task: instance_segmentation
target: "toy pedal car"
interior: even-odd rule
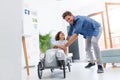
[[[63,70],[63,75],[65,79],[66,77],[66,66],[67,66],[70,73],[71,70],[70,65],[71,67],[69,59],[67,61],[67,59],[66,55],[65,55],[63,50],[59,49],[48,49],[45,54],[44,58],[40,59],[40,63],[39,61],[37,68],[38,66],[38,71],[37,69],[38,73],[38,76],[40,80],[42,77],[43,70],[48,69],[52,70],[50,71],[53,72],[55,68],[59,68],[59,69]]]

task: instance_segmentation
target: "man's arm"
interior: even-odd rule
[[[67,36],[66,40],[68,41],[70,38],[70,36]]]
[[[71,45],[72,42],[74,42],[74,39],[75,41],[78,36],[78,34],[73,34],[64,45],[59,45],[59,48],[64,49],[62,50],[66,51],[68,46]]]
[[[73,34],[70,38],[69,36],[67,43],[66,42],[65,47],[69,47],[67,46],[71,45],[72,41],[73,43],[74,41],[78,36],[78,34]]]

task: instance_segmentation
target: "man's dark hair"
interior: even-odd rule
[[[63,18],[64,20],[65,18],[65,17],[69,15],[69,16],[74,15],[69,11],[65,11],[67,12],[64,12],[62,16]]]

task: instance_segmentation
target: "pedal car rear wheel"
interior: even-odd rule
[[[38,67],[38,76],[40,80],[42,77],[42,71],[43,69],[42,64],[43,63],[39,62]]]
[[[71,72],[71,70],[70,63],[67,64],[69,72]]]

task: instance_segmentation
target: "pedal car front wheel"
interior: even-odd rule
[[[51,68],[51,72],[55,71],[54,70],[54,68]]]
[[[38,67],[38,76],[40,80],[42,77],[42,73],[43,67],[42,69],[42,64],[43,63],[39,62]]]

